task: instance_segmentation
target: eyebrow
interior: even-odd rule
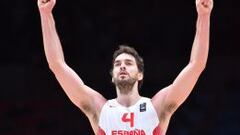
[[[129,59],[124,59],[123,61],[129,62],[133,62],[133,60]],[[118,60],[114,61],[114,63],[118,63],[122,61],[121,60]]]
[[[133,62],[133,60],[129,59],[125,59],[126,62]]]

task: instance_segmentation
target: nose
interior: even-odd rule
[[[125,66],[121,66],[120,69],[121,71],[125,71],[126,69],[126,67]]]

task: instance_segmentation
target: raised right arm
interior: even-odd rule
[[[52,14],[52,10],[55,4],[55,0],[38,0],[38,5],[40,13],[41,19],[42,32],[43,36],[44,49],[47,60],[48,63],[51,70],[55,75],[58,81],[71,101],[77,106],[89,117],[93,115],[95,116],[99,114],[102,107],[106,100],[105,99],[102,95],[85,85],[78,75],[67,65],[64,59],[64,56],[59,38],[57,34],[55,26],[55,22]]]

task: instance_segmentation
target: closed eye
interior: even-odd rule
[[[126,65],[132,65],[132,62],[125,62]]]
[[[117,67],[115,66],[120,66],[120,63],[115,63],[114,66]]]
[[[116,66],[120,66],[121,64],[121,62],[119,61],[115,61],[114,64],[115,68]]]
[[[133,65],[133,61],[129,59],[127,59],[126,61],[125,59],[125,64],[128,65]]]

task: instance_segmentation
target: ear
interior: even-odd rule
[[[114,80],[112,76],[112,81],[111,79],[112,83],[114,83]]]
[[[141,72],[139,73],[138,74],[138,81],[142,80],[143,78],[143,73]]]

